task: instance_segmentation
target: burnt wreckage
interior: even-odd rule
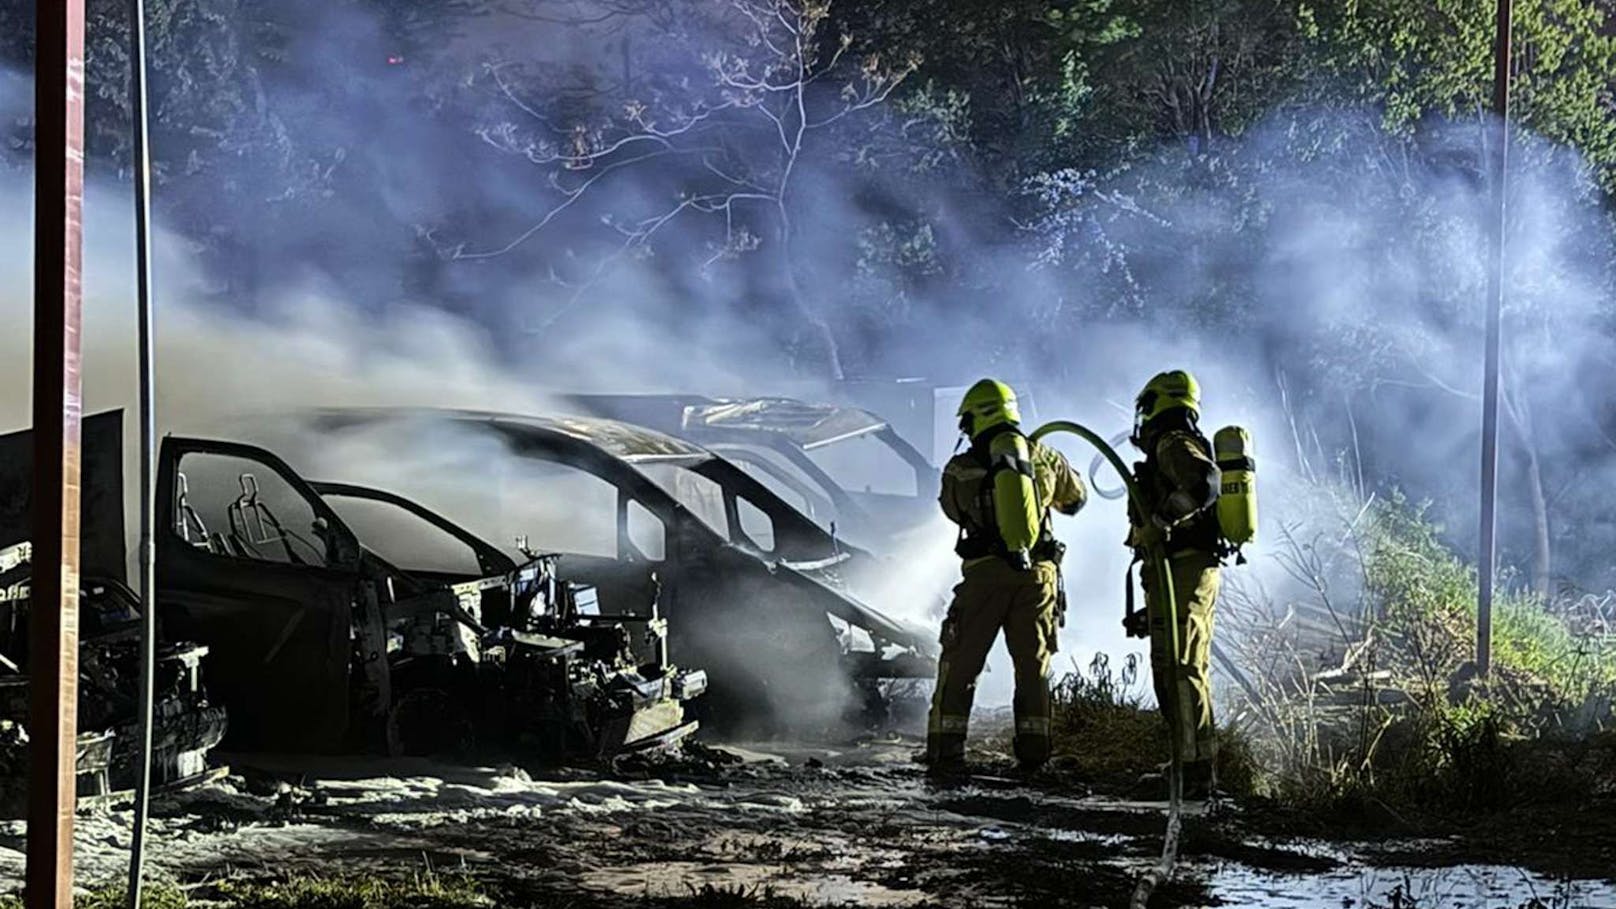
[[[222,743],[237,749],[427,753],[496,748],[542,759],[604,757],[677,743],[697,727],[684,708],[705,689],[704,673],[668,665],[661,617],[583,615],[593,591],[557,579],[553,558],[527,553],[515,560],[412,501],[359,486],[310,483],[266,449],[238,443],[170,437],[163,441],[158,465],[157,593],[161,638],[156,734],[156,779],[183,782],[205,769],[207,751]],[[125,561],[120,416],[114,413],[89,417],[84,424],[84,511],[79,772],[83,795],[125,787],[131,780],[139,602],[122,581]],[[0,802],[19,793],[26,754],[26,542],[5,548],[0,601]],[[391,522],[416,522],[466,550],[469,571],[425,571],[399,567],[379,555],[336,514],[329,502],[356,498],[387,510]],[[0,438],[0,543],[26,534],[31,470],[27,432]]]
[[[659,615],[584,615],[580,606],[593,592],[557,577],[554,558],[526,552],[519,563],[432,511],[403,497],[354,485],[309,482],[266,449],[239,443],[170,437],[162,443],[157,480],[159,614],[167,634],[203,642],[212,650],[209,683],[232,711],[230,746],[295,751],[377,750],[392,753],[462,753],[494,746],[541,758],[602,757],[675,743],[696,729],[684,706],[706,688],[702,671],[671,666],[661,643],[666,627]],[[340,499],[360,500],[389,512],[389,521],[417,523],[466,549],[474,570],[442,571],[393,564],[350,527],[331,504]]]
[[[83,526],[79,612],[80,635],[78,697],[77,786],[80,797],[96,797],[133,788],[138,771],[137,698],[140,657],[141,603],[125,582],[121,489],[121,419],[117,413],[93,416],[84,421],[83,504],[86,513],[104,519]],[[31,482],[31,437],[26,431],[0,437],[0,551],[0,816],[19,816],[24,806],[28,737],[28,621],[31,602],[31,544],[26,540]],[[225,708],[211,700],[203,684],[202,664],[209,649],[193,642],[174,641],[159,645],[154,679],[153,784],[160,788],[180,786],[209,777],[208,754],[222,739],[228,726]]]
[[[692,395],[644,394],[573,394],[561,398],[565,404],[595,416],[626,421],[700,444],[739,466],[828,529],[876,549],[888,548],[895,539],[939,517],[934,495],[939,479],[938,469],[879,415],[857,407],[813,403],[782,397],[723,399]]]
[[[912,706],[915,690],[935,675],[935,635],[889,618],[853,593],[891,568],[832,535],[732,463],[693,443],[613,420],[410,409],[323,411],[311,417],[323,444],[347,434],[382,433],[388,451],[447,450],[469,441],[495,446],[470,466],[465,483],[498,487],[501,475],[512,478],[512,487],[493,490],[502,508],[540,525],[546,512],[561,517],[546,539],[560,581],[593,588],[602,613],[640,618],[665,617],[674,660],[707,668],[713,687],[700,706],[702,716],[732,731],[767,732],[868,728],[891,722],[894,705]],[[523,486],[515,478],[565,474],[586,482],[587,487]],[[591,519],[604,522],[598,545],[587,547],[582,542]]]

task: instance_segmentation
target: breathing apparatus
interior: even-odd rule
[[[1246,562],[1240,548],[1255,538],[1257,527],[1256,471],[1251,434],[1244,428],[1232,425],[1217,429],[1210,444],[1211,454],[1222,475],[1215,511],[1223,555],[1234,554],[1239,565]],[[1188,426],[1199,435],[1197,424],[1200,413],[1200,385],[1192,375],[1183,369],[1157,373],[1136,397],[1134,425],[1130,441],[1142,451],[1149,443],[1144,430],[1155,419],[1177,408],[1185,409]],[[1148,508],[1140,513],[1149,515]]]
[[[955,550],[965,559],[976,546],[989,542],[989,551],[1001,556],[1018,570],[1031,570],[1044,521],[1040,518],[1034,469],[1019,438],[1014,451],[992,454],[990,442],[982,453],[987,475],[985,492],[997,535],[995,540],[988,528],[980,528],[968,537],[963,526]],[[983,441],[983,434],[998,428],[1019,433],[1020,414],[1014,391],[1005,383],[991,379],[982,379],[971,386],[964,396],[958,410],[962,441],[968,438],[975,444]]]

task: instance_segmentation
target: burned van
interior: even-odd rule
[[[855,595],[862,574],[883,568],[868,553],[843,543],[735,465],[690,442],[614,420],[429,410],[327,410],[306,418],[327,457],[355,439],[368,439],[370,448],[350,450],[350,457],[370,462],[387,457],[389,481],[474,527],[486,538],[516,539],[531,551],[553,554],[559,579],[592,589],[601,614],[665,618],[673,661],[705,667],[712,685],[700,715],[729,730],[815,732],[878,725],[887,719],[895,684],[934,675],[935,635],[893,619]]]

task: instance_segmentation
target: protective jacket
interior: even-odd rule
[[[1019,551],[1028,553],[1033,561],[1055,561],[1055,543],[1050,529],[1049,512],[1052,508],[1070,516],[1086,503],[1087,491],[1082,481],[1061,453],[1026,437],[1013,425],[1000,425],[987,430],[973,439],[970,448],[950,459],[943,472],[939,500],[944,514],[962,530],[956,549],[967,569],[990,558],[1009,558]]]

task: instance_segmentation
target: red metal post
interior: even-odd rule
[[[26,899],[28,909],[71,909],[76,752],[81,397],[80,358],[83,172],[84,0],[37,0],[36,50],[33,430],[35,440],[32,537],[34,552],[30,620],[30,762],[28,800]]]

